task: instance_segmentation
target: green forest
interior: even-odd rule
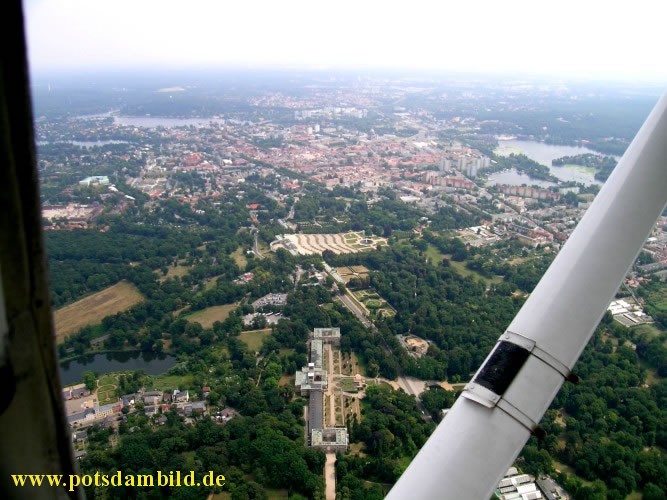
[[[307,333],[316,327],[334,326],[342,329],[341,351],[357,353],[368,377],[396,378],[400,373],[428,380],[466,382],[479,366],[539,280],[555,255],[547,249],[527,250],[514,240],[479,249],[467,247],[449,231],[477,223],[479,219],[444,203],[430,217],[432,226],[420,236],[411,232],[425,214],[390,197],[368,207],[363,197],[354,191],[318,196],[318,187],[295,205],[295,218],[329,220],[385,235],[391,244],[379,250],[339,256],[326,251],[324,257],[331,266],[363,265],[371,271],[365,285],[373,289],[395,309],[395,316],[378,318],[375,328],[367,329],[337,301],[331,279],[322,287],[304,278],[296,285],[291,278],[298,263],[304,269],[321,269],[321,257],[295,257],[282,250],[262,260],[249,254],[242,265],[230,254],[253,245],[244,201],[205,207],[202,215],[169,200],[151,209],[106,217],[107,231],[48,232],[54,305],[63,305],[124,279],[136,285],[147,300],[124,312],[104,318],[98,326],[86,327],[59,346],[61,357],[90,352],[90,340],[108,334],[104,349],[167,352],[176,356],[179,363],[167,374],[183,389],[199,391],[204,384],[212,387],[207,401],[216,407],[232,407],[240,414],[223,427],[203,419],[185,426],[178,415],[168,413],[163,427],[140,414],[128,414],[121,425],[118,445],[108,450],[109,430],[93,429],[87,456],[81,461],[82,471],[132,471],[145,474],[148,469],[212,471],[226,475],[231,498],[266,498],[269,491],[286,491],[293,498],[323,498],[323,453],[304,447],[302,409],[306,401],[295,394],[293,384],[279,381],[305,365]],[[666,489],[667,399],[665,334],[623,328],[606,315],[576,368],[581,384],[564,386],[541,424],[548,434],[544,440],[531,439],[518,462],[526,472],[552,474],[578,498],[624,498],[633,491],[642,491],[645,499],[658,498]],[[363,454],[339,455],[336,471],[340,498],[382,498],[433,430],[434,424],[423,420],[412,396],[379,386],[369,387],[362,404],[362,421],[348,421],[352,443],[362,446]],[[244,329],[242,315],[253,311],[250,302],[272,291],[289,293],[282,320],[273,327],[257,354],[238,338]],[[186,314],[213,306],[239,303],[226,319],[206,328],[187,320]],[[457,394],[432,388],[423,395],[423,405],[437,422],[440,408],[451,406]],[[407,354],[395,336],[407,332],[432,342],[425,356],[418,359]],[[122,382],[126,391],[157,384],[155,378],[135,373]],[[664,325],[664,311],[649,304],[660,289],[658,283],[645,289],[649,311]],[[155,493],[195,498],[204,492],[182,489]],[[270,241],[277,229],[268,219],[259,234]],[[234,282],[241,272],[254,272],[255,279],[246,283]],[[271,201],[249,189],[251,199],[271,207]],[[130,490],[114,490],[109,498],[137,496]],[[170,268],[187,267],[184,275],[167,277]]]

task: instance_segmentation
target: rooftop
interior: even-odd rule
[[[341,333],[340,332],[340,328],[334,328],[328,327],[330,328],[314,328],[314,339],[321,339],[325,337],[340,337]]]
[[[348,446],[348,433],[346,428],[342,427],[335,427],[337,428],[313,429],[311,432],[311,446],[325,446],[329,445]]]

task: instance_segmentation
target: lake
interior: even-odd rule
[[[64,363],[60,365],[61,384],[65,386],[81,382],[83,371],[92,371],[101,375],[109,372],[142,370],[149,375],[158,375],[166,372],[176,364],[176,358],[170,355],[145,352],[133,351],[131,352],[101,353],[90,355],[86,355]]]
[[[118,125],[151,128],[161,127],[170,128],[188,126],[193,126],[198,127],[207,126],[212,122],[221,125],[224,121],[218,118],[176,118],[140,116],[114,116],[114,123]]]
[[[586,185],[595,184],[602,185],[594,177],[595,169],[574,165],[567,165],[560,167],[553,167],[551,163],[554,159],[566,156],[571,156],[588,153],[600,154],[592,150],[584,147],[567,146],[547,144],[535,141],[513,140],[499,141],[499,145],[494,152],[502,156],[508,156],[513,153],[518,154],[524,154],[535,161],[549,167],[551,174],[564,182],[571,181],[579,182]],[[515,171],[513,176],[510,171],[493,174],[489,176],[489,185],[500,183],[518,185],[524,184],[531,185],[535,184],[545,187],[553,184],[533,180]],[[507,179],[511,182],[503,180],[499,179]],[[503,178],[502,174],[507,174]]]
[[[96,146],[101,146],[111,144],[125,144],[129,141],[121,140],[109,140],[87,141],[77,141],[73,140],[67,142],[71,142],[70,143],[80,147],[88,148]]]
[[[555,185],[553,182],[539,180],[530,178],[529,176],[520,172],[513,168],[513,169],[506,170],[489,175],[486,185],[490,186],[498,184],[505,185],[521,185],[525,184],[529,186],[537,185],[537,186],[545,188]]]
[[[86,141],[66,140],[64,141],[36,141],[36,145],[40,146],[52,144],[72,144],[81,147],[86,148],[90,148],[96,146],[101,146],[111,144],[127,144],[129,141],[121,140],[108,140]]]

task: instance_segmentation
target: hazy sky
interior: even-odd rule
[[[427,69],[484,72],[512,72],[667,82],[665,23],[667,9],[664,0],[553,0],[548,2],[537,0],[405,0],[177,0],[24,0],[30,59],[32,70],[157,67],[164,68],[236,65]]]

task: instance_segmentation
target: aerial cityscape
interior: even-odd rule
[[[199,75],[149,88],[130,77],[122,88],[112,81],[76,80],[37,81],[33,88],[38,166],[63,392],[74,451],[82,471],[215,471],[226,476],[225,486],[190,490],[198,498],[383,498],[451,406],[585,213],[657,98],[656,90],[531,81],[496,81],[480,78],[422,79],[394,74],[333,74],[322,72],[232,73],[218,80]],[[667,217],[661,216],[577,367],[582,383],[564,387],[541,423],[548,437],[531,439],[496,491],[496,498],[661,498],[665,489],[667,420],[665,416]],[[92,488],[89,494],[109,498],[138,494],[134,488]]]
[[[11,470],[10,497],[30,495],[35,484],[94,499],[347,500],[420,498],[454,500],[665,500],[667,485],[667,210],[657,205],[666,177],[659,180],[664,130],[642,144],[657,109],[666,110],[667,67],[661,63],[665,9],[656,1],[636,0],[632,5],[564,0],[554,6],[526,0],[462,2],[371,2],[113,0],[25,0],[9,4],[18,35],[3,50],[2,89],[9,77],[20,79],[33,108],[20,129],[34,128],[33,195],[4,188],[32,211],[32,220],[5,209],[35,254],[26,269],[48,283],[26,301],[32,318],[41,313],[39,346],[32,371],[24,369],[23,388],[46,376],[49,399],[31,392],[33,413],[53,417],[53,424],[3,425],[7,444],[16,436],[57,440],[58,455],[7,445],[33,470]],[[16,116],[4,119],[2,137],[11,137],[9,171],[27,175],[32,136],[15,156]],[[7,336],[2,300],[0,358],[5,396],[14,397],[4,349],[19,337],[14,315]],[[68,484],[41,475],[58,460]],[[31,411],[7,409],[3,395],[0,412],[20,420]],[[23,292],[5,279],[0,294],[12,298]],[[48,293],[51,301],[53,343],[49,331]],[[24,52],[28,84],[18,66]],[[20,99],[4,89],[0,101]]]

